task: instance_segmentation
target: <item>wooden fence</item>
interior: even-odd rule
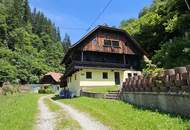
[[[164,70],[163,76],[153,77],[138,76],[131,78],[127,78],[123,84],[122,91],[123,92],[185,92],[189,93],[190,91],[190,65],[188,65],[184,67],[177,67],[173,69],[170,69]]]

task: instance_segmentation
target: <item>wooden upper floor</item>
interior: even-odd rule
[[[89,67],[102,68],[109,68],[132,69],[139,70],[140,68],[140,63],[143,57],[143,55],[147,55],[144,51],[138,44],[128,33],[123,30],[115,28],[103,26],[98,26],[86,35],[69,49],[69,50],[64,57],[62,64],[64,63],[66,69],[65,73],[65,77],[71,74],[75,71],[81,68]]]
[[[108,30],[98,30],[98,31],[88,38],[85,45],[83,46],[82,50],[85,51],[91,51],[109,53],[126,54],[134,54],[138,53],[133,45],[130,40],[129,41],[125,35],[121,33]]]
[[[78,57],[80,56],[81,61],[84,59],[83,54],[85,52],[96,52],[105,53],[129,55],[135,55],[139,56],[146,55],[146,53],[139,45],[126,31],[119,29],[111,27],[103,26],[99,25],[91,31],[81,39],[75,44],[71,47],[65,56],[62,62],[62,63],[66,64],[70,62],[69,61],[74,59],[74,57]],[[94,53],[95,55],[97,54],[95,53]]]

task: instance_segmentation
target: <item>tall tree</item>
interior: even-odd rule
[[[183,38],[185,34],[190,33],[190,14],[186,4],[184,0],[154,0],[152,5],[150,7],[146,7],[140,12],[139,17],[139,18],[131,20],[132,19],[122,21],[120,27],[128,31],[133,36],[149,54],[150,58],[154,57],[153,58],[153,61],[159,65],[161,67],[172,67],[184,64],[190,63],[190,59],[185,61],[180,63],[175,60],[176,56],[170,56],[175,54],[175,52],[179,52],[179,50],[174,46],[182,46],[179,48],[185,48],[189,47],[185,44],[183,44],[183,40],[187,42],[189,40],[184,40]],[[161,57],[166,55],[164,54],[170,55],[166,58],[161,58]],[[176,64],[174,63],[170,63],[170,61],[176,62]],[[167,43],[172,43],[172,45],[171,45]],[[177,54],[182,54],[182,52],[181,52]],[[175,39],[180,39],[180,40],[175,41],[177,40]],[[181,39],[181,44],[180,45],[180,41]]]
[[[60,64],[63,55],[63,51],[59,29],[55,25],[55,24],[41,12],[37,11],[36,9],[32,12],[29,5],[28,0],[0,0],[0,65],[0,84],[6,81],[24,83],[37,83],[40,77],[46,73],[50,71],[56,71],[61,72],[64,70]]]
[[[130,34],[134,36],[134,37],[150,55],[150,57],[154,55],[156,50],[159,50],[164,43],[171,39],[175,37],[182,36],[185,34],[183,33],[190,31],[190,26],[189,22],[190,18],[190,14],[188,9],[185,3],[185,1],[181,0],[154,0],[152,5],[149,7],[145,7],[141,12],[140,11],[139,18],[132,21],[131,19],[126,21],[122,21],[120,27],[128,31],[129,31]]]
[[[65,54],[71,46],[71,43],[69,35],[66,33],[64,38],[62,42],[62,44]]]
[[[31,10],[29,5],[28,0],[24,0],[24,6],[23,4],[24,11],[23,20],[26,25],[28,22],[31,22]]]

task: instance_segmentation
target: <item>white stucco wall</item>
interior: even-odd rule
[[[68,85],[69,89],[74,95],[79,96],[81,88],[92,87],[104,87],[117,85],[115,83],[115,77],[114,73],[117,72],[119,72],[120,76],[120,85],[118,85],[118,87],[122,87],[122,84],[126,77],[127,77],[128,73],[132,73],[132,76],[135,73],[139,74],[138,75],[142,73],[138,71],[134,71],[126,70],[128,71],[120,70],[113,70],[109,69],[105,70],[101,69],[82,69],[71,75],[73,76],[69,77],[68,78]],[[92,73],[92,77],[91,79],[87,79],[86,76],[86,72],[90,72]],[[103,79],[103,72],[107,72],[108,73],[108,77],[107,79]],[[75,76],[76,74],[76,78],[75,80]],[[71,77],[71,82],[70,80]]]
[[[123,81],[125,81],[126,78],[130,78],[128,76],[129,72],[132,76],[133,78],[134,76],[134,74],[141,75],[143,73],[140,71],[131,70],[128,70],[124,71]]]

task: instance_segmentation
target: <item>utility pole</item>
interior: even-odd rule
[[[185,0],[185,2],[189,10],[190,10],[190,6],[188,2],[186,1],[188,0]]]

